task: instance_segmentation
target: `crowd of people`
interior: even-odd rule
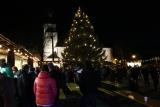
[[[56,107],[59,99],[60,89],[61,87],[65,94],[66,90],[66,83],[72,82],[76,82],[78,84],[83,95],[80,102],[80,107],[86,107],[89,105],[92,107],[96,107],[96,100],[97,88],[100,84],[100,81],[105,80],[122,84],[128,80],[128,87],[132,90],[136,90],[139,88],[140,82],[145,84],[145,87],[150,87],[152,83],[156,92],[158,90],[160,70],[160,66],[154,64],[144,65],[140,67],[136,66],[134,67],[130,67],[117,65],[113,65],[101,67],[99,66],[93,67],[91,62],[87,62],[82,66],[77,67],[73,68],[64,66],[62,69],[50,62],[51,63],[44,64],[40,69],[39,67],[35,68],[32,66],[27,64],[23,66],[20,70],[15,66],[11,67],[7,65],[5,60],[3,58],[0,62],[0,107]]]
[[[138,90],[139,87],[142,87],[142,85],[146,88],[151,88],[155,91],[158,91],[159,80],[160,72],[160,68],[159,64],[154,64],[148,64],[140,66],[133,66],[135,67],[125,66],[117,65],[104,67],[101,71],[102,71],[101,74],[102,74],[101,76],[102,80],[107,80],[113,82],[115,82],[121,84],[126,84],[130,89],[135,91]]]
[[[26,64],[19,70],[18,69],[16,66],[11,67],[6,64],[5,59],[1,59],[3,60],[0,60],[0,107],[52,107],[56,106],[56,104],[58,100],[59,92],[61,77],[61,72],[59,68],[51,63],[45,64],[40,68],[39,67],[35,68],[33,66]]]
[[[45,64],[40,68],[34,68],[33,66],[26,64],[20,70],[15,66],[11,67],[7,65],[5,60],[3,59],[4,60],[0,60],[0,107],[56,107],[59,99],[59,95],[60,93],[59,91],[62,87],[64,94],[67,90],[66,83],[71,82],[76,82],[80,85],[80,90],[83,94],[83,96],[80,102],[81,102],[81,107],[87,107],[87,105],[91,105],[94,107],[96,106],[96,90],[100,80],[100,74],[98,77],[97,73],[98,74],[93,68],[90,63],[91,62],[87,63],[86,64],[81,71],[78,76],[76,76],[75,70],[73,69],[67,69],[67,67],[64,67],[64,69],[60,69],[58,66],[54,66],[53,63],[49,63]],[[71,78],[75,78],[75,76],[79,79],[73,79]]]

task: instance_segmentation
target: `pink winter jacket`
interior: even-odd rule
[[[43,71],[41,72],[40,72],[38,76],[35,80],[34,85],[34,91],[36,98],[36,103],[37,105],[46,106],[53,105],[55,101],[55,96],[56,98],[57,92],[56,81],[50,77],[48,72]]]

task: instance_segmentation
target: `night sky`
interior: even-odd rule
[[[160,30],[160,25],[159,8],[158,3],[133,1],[129,2],[116,1],[112,2],[96,0],[56,0],[48,1],[46,0],[42,2],[34,2],[29,1],[25,2],[19,1],[10,1],[2,2],[0,8],[0,33],[3,34],[15,42],[23,45],[29,48],[37,47],[40,48],[41,39],[43,35],[43,24],[48,21],[48,13],[52,13],[54,17],[53,16],[53,20],[57,25],[57,29],[59,41],[59,45],[62,45],[65,37],[67,37],[67,32],[69,31],[73,18],[75,11],[77,11],[78,6],[80,6],[84,12],[88,14],[89,18],[95,29],[96,34],[99,38],[100,43],[105,47],[122,47],[129,52],[134,53],[138,53],[142,56],[156,56],[160,55],[160,44],[159,40]]]

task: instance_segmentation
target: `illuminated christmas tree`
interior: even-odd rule
[[[62,54],[64,63],[69,64],[67,65],[71,65],[73,64],[74,66],[78,65],[82,65],[86,63],[86,61],[91,61],[93,65],[97,64],[101,64],[105,59],[104,54],[105,53],[99,45],[97,39],[95,35],[94,29],[92,25],[89,20],[88,16],[83,12],[82,12],[80,8],[79,7],[77,11],[75,14],[71,28],[68,35],[69,36],[65,42],[65,48],[63,53]]]

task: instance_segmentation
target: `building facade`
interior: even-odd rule
[[[13,55],[14,58],[13,59],[14,66],[15,66],[19,69],[21,69],[24,64],[28,64],[29,63],[29,59],[33,60],[33,67],[35,67],[39,66],[38,64],[39,58],[30,53],[28,50],[21,46],[16,45],[16,44],[4,36],[5,35],[0,34],[0,59],[5,59],[6,61],[7,63],[10,63],[8,62],[7,62],[9,60],[8,57],[9,52],[12,51],[13,51],[14,55],[13,53],[14,57]]]

